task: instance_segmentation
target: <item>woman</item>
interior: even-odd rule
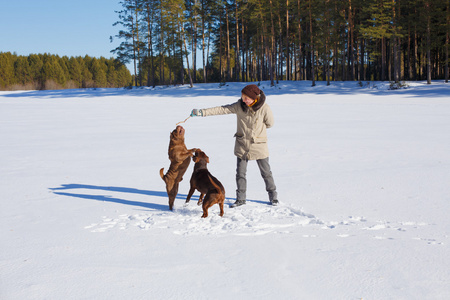
[[[237,157],[237,162],[236,181],[237,185],[236,196],[236,202],[229,207],[236,207],[246,204],[246,192],[247,184],[246,179],[247,165],[249,160],[256,160],[260,171],[265,183],[271,205],[278,205],[277,193],[269,162],[269,153],[267,143],[267,134],[266,129],[273,126],[274,120],[272,112],[266,101],[265,95],[256,85],[252,84],[243,88],[241,98],[236,103],[207,109],[193,109],[190,116],[208,116],[230,114],[236,114],[237,118],[237,129],[234,153]]]

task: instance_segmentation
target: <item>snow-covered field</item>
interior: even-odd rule
[[[201,207],[197,207],[198,191],[188,207],[183,206],[193,165],[189,168],[181,185],[174,212],[169,211],[164,183],[159,176],[159,168],[169,166],[167,151],[170,133],[176,123],[187,119],[192,108],[203,108],[232,103],[239,98],[243,82],[221,87],[217,84],[132,90],[116,89],[0,92],[0,241],[0,299],[450,299],[450,85],[437,80],[431,85],[411,83],[409,89],[389,91],[383,82],[360,89],[355,82],[310,87],[310,82],[282,82],[274,88],[264,81],[261,86],[275,115],[275,126],[268,131],[271,164],[281,203],[278,207],[269,206],[263,182],[255,162],[249,164],[247,206],[231,209],[226,205],[224,217],[219,217],[217,204],[210,209],[208,218],[201,219]],[[234,115],[190,119],[185,122],[187,148],[200,147],[210,158],[209,171],[225,185],[227,205],[235,201]]]

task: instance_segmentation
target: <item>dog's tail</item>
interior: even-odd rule
[[[163,180],[164,181],[165,181],[164,170],[164,168],[161,168],[160,171],[160,175]]]
[[[209,173],[208,176],[212,184],[217,190],[219,195],[223,194],[222,188],[216,183],[215,182]]]

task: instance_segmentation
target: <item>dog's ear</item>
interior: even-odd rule
[[[209,162],[209,157],[205,155],[206,156],[206,160],[208,164]]]

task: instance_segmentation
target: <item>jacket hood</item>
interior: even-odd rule
[[[263,91],[261,89],[260,98],[251,108],[255,111],[255,112],[259,110],[264,104],[266,99],[266,97]],[[249,108],[243,101],[242,98],[238,100],[244,112],[247,112]]]

